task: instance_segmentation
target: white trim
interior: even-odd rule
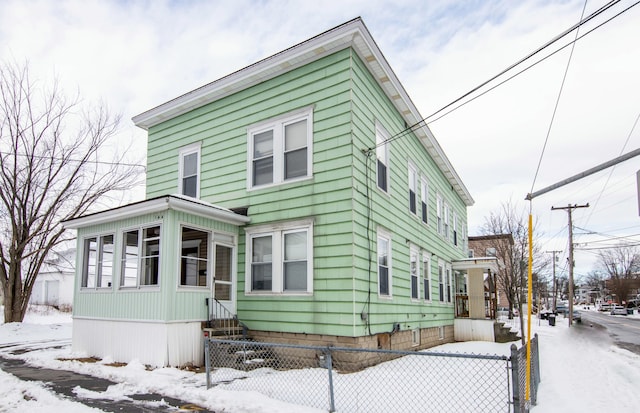
[[[234,225],[243,225],[251,221],[245,216],[237,214],[228,209],[224,208],[195,199],[178,195],[169,195],[151,199],[100,212],[79,217],[62,222],[64,229],[77,229],[89,226],[113,222],[143,215],[157,213],[171,209],[216,220]]]
[[[119,233],[120,245],[120,251],[118,267],[118,282],[117,287],[119,291],[155,290],[160,291],[162,281],[163,235],[164,231],[162,221],[153,221],[155,222],[146,223],[135,226],[121,228]],[[145,238],[143,236],[143,230],[155,227],[159,227],[159,236],[146,239],[149,240],[158,239],[158,265],[157,274],[158,280],[157,284],[141,284],[142,272],[143,266],[142,262]],[[134,231],[138,232],[136,275],[136,284],[132,286],[124,286],[124,274],[123,267],[126,261],[126,256],[125,252],[126,244],[125,233]]]
[[[391,193],[391,156],[390,143],[389,141],[390,135],[377,119],[375,122],[375,137],[376,159],[375,169],[376,183],[376,188],[383,193],[389,196]],[[386,190],[381,188],[379,184],[378,170],[377,163],[379,160],[386,168]]]
[[[421,261],[420,256],[419,249],[415,244],[410,244],[409,249],[409,271],[410,289],[409,287],[410,295],[410,300],[414,302],[419,302],[421,299],[421,294],[420,296],[421,288],[422,274],[420,270],[421,268]],[[413,281],[414,275],[413,275],[411,266],[414,256],[415,254],[416,270],[415,276],[416,280],[416,297],[413,297]]]
[[[313,231],[313,219],[301,220],[271,224],[267,224],[251,227],[245,229],[246,237],[245,282],[245,295],[285,295],[304,296],[313,294],[313,279],[314,272],[313,249],[314,240]],[[307,261],[307,281],[306,290],[302,291],[285,291],[284,286],[284,238],[287,233],[299,232],[305,231],[307,235],[307,243],[306,247]],[[272,266],[272,285],[270,291],[259,290],[257,291],[252,290],[252,276],[253,238],[271,236],[272,242],[272,258],[271,262]]]
[[[312,105],[279,116],[274,118],[257,123],[247,128],[247,190],[250,191],[281,185],[287,183],[310,179],[313,175],[313,112],[314,106]],[[287,179],[284,175],[285,155],[285,126],[298,122],[306,120],[306,153],[307,171],[304,175]],[[253,152],[255,135],[272,130],[272,167],[273,169],[272,182],[258,185],[253,185],[254,169],[254,161]]]
[[[378,228],[377,232],[376,243],[376,253],[375,257],[377,281],[377,290],[379,298],[387,299],[391,299],[393,296],[393,274],[392,267],[393,269],[392,250],[392,239],[391,234],[382,228]],[[380,284],[379,257],[380,239],[386,240],[388,244],[387,249],[387,267],[388,271],[387,276],[388,290],[388,294],[381,294],[380,289]]]
[[[432,271],[431,254],[427,251],[422,251],[422,266],[421,281],[423,289],[423,294],[421,298],[423,301],[429,303],[433,301],[433,280]],[[429,297],[425,299],[424,294],[425,289],[424,286],[424,278],[425,280],[424,272],[427,271],[428,289]]]
[[[361,19],[357,18],[327,31],[321,34],[224,77],[169,101],[132,118],[135,125],[147,130],[153,126],[202,106],[250,87],[349,47],[353,48],[408,125],[418,124],[423,117],[415,106]],[[456,172],[439,144],[426,124],[421,124],[414,131],[431,157],[468,207],[475,203],[469,192]]]
[[[212,257],[211,244],[213,244],[212,239],[212,231],[209,229],[205,229],[197,225],[192,225],[185,222],[181,222],[178,226],[179,230],[177,237],[178,244],[178,248],[176,252],[178,257],[175,270],[177,275],[176,278],[176,291],[200,291],[202,290],[207,291],[211,288],[212,264]],[[185,227],[197,231],[208,234],[205,244],[207,245],[206,281],[204,286],[200,285],[186,285],[181,284],[182,254],[183,243],[182,238],[182,232]],[[187,246],[198,247],[198,252],[200,251],[202,240],[198,239],[191,240],[186,240]],[[197,280],[198,275],[196,275]]]
[[[409,213],[414,216],[421,218],[421,207],[419,212],[418,205],[422,206],[420,201],[419,203],[419,175],[418,170],[414,163],[410,160],[408,160],[408,190],[413,191],[414,195],[414,199],[413,204],[414,211],[411,211],[411,200],[409,195]]]
[[[178,193],[182,195],[187,196],[183,193],[184,189],[183,187],[184,159],[186,155],[196,154],[196,193],[195,198],[199,199],[200,197],[201,166],[201,142],[197,142],[181,148],[179,151],[179,158],[178,181]]]

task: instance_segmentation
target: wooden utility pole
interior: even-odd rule
[[[573,250],[573,242],[572,219],[572,210],[578,208],[584,208],[589,207],[589,202],[585,205],[576,205],[578,204],[570,205],[570,204],[566,207],[551,207],[551,210],[567,210],[568,214],[569,247],[569,319],[568,324],[570,328],[572,324],[573,314],[573,269],[574,265]]]
[[[552,287],[553,297],[552,310],[555,311],[556,309],[556,299],[557,295],[556,288],[556,261],[557,263],[556,253],[558,253],[563,252],[559,250],[555,250],[553,251],[546,251],[546,253],[551,253],[553,257],[552,259],[553,261],[553,282]]]

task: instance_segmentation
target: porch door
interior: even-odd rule
[[[235,280],[234,272],[235,272],[233,256],[234,248],[223,244],[214,243],[214,260],[213,297],[219,301],[224,307],[234,315],[236,314],[236,297],[234,284]],[[217,316],[223,316],[221,313]]]

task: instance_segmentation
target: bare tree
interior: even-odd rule
[[[122,160],[107,143],[117,132],[120,116],[112,116],[102,104],[89,111],[82,111],[79,98],[69,99],[61,92],[57,80],[49,89],[30,80],[28,65],[0,64],[0,281],[4,297],[4,322],[19,322],[23,320],[34,284],[43,262],[54,248],[69,239],[60,225],[61,221],[80,216],[108,198],[113,192],[132,188],[140,176],[138,167],[121,165]]]
[[[503,266],[498,273],[498,285],[503,291],[508,301],[510,318],[514,312],[514,309],[518,309],[522,332],[524,326],[522,306],[526,300],[525,296],[527,284],[528,266],[528,215],[523,211],[518,211],[516,205],[509,201],[502,204],[497,212],[491,212],[489,216],[485,218],[485,223],[481,229],[482,235],[491,235],[510,234],[513,242],[505,242],[503,238],[497,238],[494,245],[496,256]],[[534,242],[533,247],[534,261],[533,273],[539,274],[546,267],[548,259],[542,253],[536,242],[538,236],[534,227]],[[525,339],[524,334],[522,338],[523,344]]]
[[[636,247],[622,244],[614,248],[599,251],[598,256],[598,264],[607,275],[609,277],[608,284],[610,291],[617,296],[620,303],[627,300],[629,294],[632,288],[632,282],[640,277],[640,253]]]

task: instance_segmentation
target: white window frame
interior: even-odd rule
[[[179,150],[179,168],[178,189],[178,193],[185,196],[190,196],[185,194],[184,195],[184,191],[183,182],[185,177],[184,174],[184,160],[186,156],[190,155],[195,153],[197,158],[196,183],[196,191],[195,198],[199,199],[200,197],[201,164],[201,143],[200,142],[183,147]]]
[[[314,271],[313,248],[313,220],[299,220],[301,221],[288,222],[272,225],[272,224],[253,227],[245,229],[246,237],[245,294],[250,295],[308,295],[313,294],[313,275]],[[284,281],[285,247],[284,243],[286,234],[296,233],[297,232],[306,232],[307,239],[306,244],[307,271],[306,286],[306,290],[285,290],[284,285]],[[271,236],[272,242],[272,258],[271,262],[272,268],[271,272],[272,280],[271,290],[252,290],[253,281],[252,277],[253,239]]]
[[[450,305],[453,301],[454,290],[453,279],[453,272],[451,264],[446,263],[448,264],[445,265],[445,269],[446,289],[445,287],[446,301]]]
[[[411,244],[410,247],[409,273],[410,283],[410,299],[413,301],[419,301],[421,297],[420,296],[420,284],[422,279],[419,250],[415,245]],[[414,280],[415,282],[415,292],[414,289]],[[413,264],[415,261],[415,269]]]
[[[163,226],[159,223],[150,223],[138,227],[124,228],[120,231],[121,242],[119,246],[121,255],[119,264],[119,288],[123,290],[144,289],[148,289],[159,288],[161,283],[162,267],[162,248]],[[137,264],[136,285],[124,286],[124,273],[123,268],[126,261],[126,255],[125,251],[126,245],[125,233],[137,231],[138,233],[137,255],[136,260]],[[147,257],[143,255],[143,249],[145,241],[153,241],[158,239],[158,265],[157,269],[158,275],[158,280],[157,284],[144,284],[140,282],[143,277],[143,259]],[[143,238],[143,230],[154,227],[159,227],[159,235],[155,237]]]
[[[412,338],[412,346],[415,347],[419,346],[420,344],[420,329],[418,328],[414,328],[416,329],[411,330]]]
[[[439,296],[438,300],[442,303],[446,302],[446,298],[445,277],[445,264],[442,260],[438,260],[438,288]]]
[[[429,186],[427,178],[425,176],[421,176],[421,200],[420,217],[423,223],[428,224],[428,213],[429,209],[428,204],[428,198]]]
[[[376,269],[378,289],[378,296],[381,298],[392,298],[393,294],[392,282],[393,278],[393,273],[392,268],[393,264],[392,257],[392,241],[391,234],[384,230],[378,229],[377,233],[376,252]],[[385,240],[387,243],[387,277],[388,293],[384,295],[381,290],[380,275],[380,263],[379,261],[381,245],[381,240]]]
[[[422,269],[421,278],[423,294],[422,299],[426,302],[432,301],[432,291],[431,287],[432,282],[431,273],[431,254],[425,250],[422,254]],[[426,279],[426,285],[424,284]]]
[[[376,164],[375,168],[376,172],[376,185],[379,190],[387,194],[390,194],[390,185],[391,181],[390,176],[391,168],[389,135],[379,122],[376,122],[375,129],[376,137],[375,135],[376,149]],[[380,179],[378,169],[378,163],[384,165],[386,172],[385,183],[387,188],[382,188],[380,185]]]
[[[437,233],[441,235],[443,234],[443,208],[444,210],[443,200],[442,196],[439,194],[437,194],[436,201],[436,213],[437,217],[436,226]]]
[[[211,231],[202,228],[196,225],[192,225],[188,223],[181,223],[178,237],[179,241],[178,259],[176,273],[177,288],[180,289],[191,290],[195,289],[200,290],[211,288],[211,277],[213,265],[213,252],[214,248],[213,239],[213,235]],[[203,243],[199,240],[192,240],[182,241],[182,233],[184,228],[198,231],[207,234],[206,244],[207,252],[206,259],[196,258],[197,261],[201,261],[206,260],[206,285],[196,285],[182,284],[181,275],[183,254],[182,256],[183,241],[189,245],[198,247],[198,249],[202,248]]]
[[[453,212],[453,224],[452,241],[455,246],[459,246],[458,227],[458,217],[457,212]]]
[[[105,233],[103,234],[89,235],[83,238],[82,247],[83,254],[81,271],[80,286],[81,290],[108,290],[113,288],[115,278],[116,278],[115,254],[116,248],[116,238],[114,233]],[[104,265],[108,262],[102,258],[104,251],[104,239],[109,236],[112,237],[111,266],[111,281],[109,286],[99,286],[99,280],[104,276],[103,272],[104,268],[109,267]],[[87,242],[94,238],[96,243],[95,258],[93,264],[95,268],[91,285],[89,285],[88,263],[90,251],[87,248]]]
[[[418,212],[417,206],[418,204],[418,175],[417,168],[409,160],[408,167],[408,188],[409,194],[408,198],[409,204],[409,212],[412,214],[417,216]],[[413,200],[410,198],[413,194]]]
[[[443,228],[443,236],[445,240],[450,241],[450,209],[449,205],[445,202],[444,204],[443,223],[444,223]]]
[[[247,190],[252,190],[271,187],[286,183],[299,181],[311,178],[313,174],[313,106],[309,106],[266,121],[255,124],[247,128]],[[306,155],[307,169],[306,174],[287,179],[284,172],[285,164],[285,126],[306,120],[307,136]],[[273,130],[273,144],[272,153],[273,161],[272,182],[262,184],[254,185],[254,137],[258,134],[269,131]]]

